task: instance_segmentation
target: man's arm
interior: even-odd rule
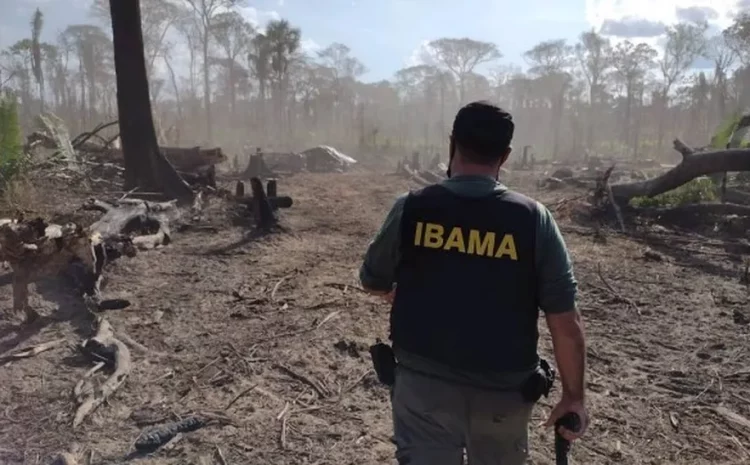
[[[369,245],[359,274],[361,284],[366,291],[376,295],[386,295],[392,292],[395,281],[396,268],[400,257],[399,249],[400,245],[400,238],[401,218],[406,195],[402,195],[395,202],[379,231]]]
[[[588,421],[584,405],[585,395],[585,374],[586,352],[582,318],[575,305],[577,285],[572,269],[570,257],[559,229],[550,212],[539,204],[539,222],[537,226],[537,261],[538,287],[540,307],[545,314],[547,324],[551,334],[556,361],[563,387],[562,399],[550,416],[548,424],[552,424],[563,415],[569,412],[577,413],[581,417],[582,429],[575,434],[565,431],[566,439],[574,439],[584,433]]]

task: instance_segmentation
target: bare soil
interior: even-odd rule
[[[357,273],[364,251],[396,196],[411,187],[403,178],[380,174],[295,175],[279,181],[279,193],[293,196],[295,205],[280,215],[286,230],[259,237],[248,234],[248,226],[234,225],[218,199],[213,201],[208,228],[176,232],[172,245],[118,260],[107,268],[106,297],[125,297],[133,303],[129,308],[104,312],[117,333],[129,336],[134,369],[122,388],[75,432],[72,427],[74,385],[92,365],[74,346],[91,334],[91,322],[78,298],[58,279],[37,283],[30,302],[46,317],[28,329],[0,322],[0,357],[48,341],[63,339],[68,343],[36,356],[0,365],[0,464],[49,464],[54,454],[74,448],[91,464],[394,464],[388,396],[372,374],[367,347],[377,338],[387,337],[388,306],[358,289]],[[514,174],[508,184],[545,202],[555,213],[573,256],[589,344],[588,398],[593,422],[586,438],[573,446],[573,463],[608,464],[750,464],[750,421],[750,365],[750,334],[746,258],[750,253],[748,240],[710,231],[705,235],[651,222],[628,223],[628,235],[579,221],[583,191],[538,192],[530,176]],[[150,427],[205,412],[231,418],[186,434],[150,455],[133,454],[135,440]],[[558,389],[534,409],[531,464],[554,464],[551,433],[538,427],[559,395]],[[56,211],[72,211],[83,199],[76,193],[55,196]],[[0,306],[11,309],[10,275],[1,278]],[[551,356],[549,338],[543,328],[541,351]],[[97,373],[95,382],[102,382],[108,373]]]

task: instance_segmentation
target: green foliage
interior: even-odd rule
[[[4,186],[9,181],[21,171],[23,162],[23,149],[20,125],[18,120],[17,105],[12,95],[6,96],[0,95],[0,185]]]
[[[630,205],[637,207],[671,207],[701,202],[714,201],[718,198],[715,185],[711,179],[707,178],[697,178],[675,189],[653,197],[636,197],[630,200]]]
[[[716,149],[722,149],[727,147],[735,130],[741,118],[741,115],[738,111],[733,114],[722,121],[710,141],[710,147]]]

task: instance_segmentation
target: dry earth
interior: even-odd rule
[[[0,356],[62,337],[68,343],[34,357],[0,365],[0,464],[49,464],[54,454],[76,445],[88,464],[394,464],[388,396],[371,372],[367,346],[386,333],[388,306],[358,290],[357,272],[364,249],[396,195],[413,186],[395,176],[360,173],[342,175],[300,175],[280,180],[280,193],[292,195],[296,205],[281,214],[288,231],[254,239],[246,236],[247,227],[231,225],[224,214],[212,215],[213,229],[179,232],[170,246],[116,261],[107,270],[107,296],[122,296],[134,302],[128,309],[105,312],[118,334],[127,334],[135,368],[121,389],[76,431],[72,430],[72,387],[91,366],[74,347],[91,332],[91,321],[83,317],[82,304],[58,282],[38,283],[31,302],[47,317],[28,330],[0,322]],[[511,177],[509,184],[546,202],[557,215],[574,260],[580,287],[580,307],[587,323],[589,367],[588,392],[593,423],[587,437],[573,447],[574,464],[750,464],[750,365],[748,287],[741,282],[750,247],[745,239],[706,237],[674,229],[642,225],[632,235],[596,233],[593,227],[573,223],[574,192],[537,192],[531,180]],[[133,455],[135,439],[148,427],[205,412],[222,413],[232,419],[187,434],[151,455]],[[546,399],[536,408],[532,428],[532,464],[553,464],[552,435],[536,426],[550,409],[553,399]],[[11,308],[11,289],[6,276],[0,289],[0,306]],[[549,355],[549,340],[543,331],[542,350]],[[107,375],[99,372],[94,380],[101,382]]]

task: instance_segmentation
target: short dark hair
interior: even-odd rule
[[[476,101],[466,105],[459,110],[455,118],[451,135],[452,141],[459,149],[462,155],[470,161],[480,164],[491,164],[497,161],[510,146],[514,131],[514,123],[510,113],[487,101]]]

